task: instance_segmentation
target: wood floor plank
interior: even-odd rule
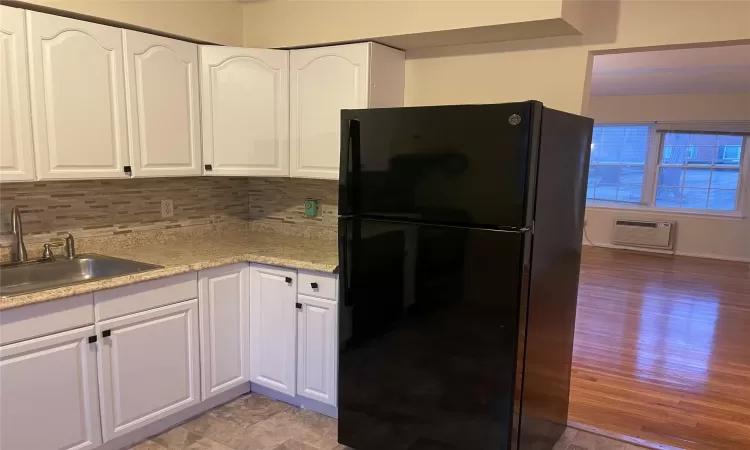
[[[609,249],[585,247],[583,253],[576,325],[569,417],[571,421],[615,433],[686,449],[750,449],[750,269],[749,264]]]

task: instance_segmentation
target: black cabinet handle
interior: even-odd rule
[[[317,282],[311,282],[311,288],[314,289],[318,289],[318,287],[319,287]]]
[[[93,343],[97,342],[97,336],[95,335],[88,337],[88,343]]]
[[[302,308],[302,304],[300,303],[295,303],[295,306],[296,308],[301,310]]]
[[[211,164],[207,164],[203,167],[205,167],[205,170],[210,171],[212,171],[212,166]]]
[[[106,330],[102,332],[102,337],[105,338],[110,336],[111,334],[111,330]]]
[[[131,166],[124,166],[124,172],[129,174],[132,173],[132,169]]]
[[[291,277],[285,277],[285,279],[286,283],[291,284],[293,280],[292,279]]]

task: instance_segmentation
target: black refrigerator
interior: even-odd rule
[[[343,110],[339,192],[339,442],[357,450],[460,450],[551,449],[566,426],[587,174],[593,124],[591,119],[546,108],[538,101],[502,104]]]

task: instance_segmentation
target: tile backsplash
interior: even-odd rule
[[[338,199],[338,182],[334,180],[320,180],[293,178],[249,178],[249,219],[259,227],[266,227],[293,234],[303,234],[303,228],[323,228],[335,234],[337,229]],[[316,217],[305,217],[304,212],[304,202],[306,198],[318,199],[318,212]]]
[[[76,237],[131,233],[136,231],[165,229],[235,220],[248,220],[259,229],[303,235],[308,228],[322,228],[335,234],[337,207],[337,182],[333,180],[310,180],[285,178],[196,177],[110,180],[50,181],[4,184],[0,185],[0,246],[8,246],[12,240],[9,219],[11,207],[18,206],[22,214],[25,239],[29,242],[45,242],[59,239],[71,231]],[[306,198],[319,199],[318,217],[310,218],[304,216],[303,203]],[[161,218],[161,203],[162,199],[172,199],[174,208],[174,217]]]

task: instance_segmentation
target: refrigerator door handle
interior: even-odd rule
[[[345,133],[342,133],[342,151],[345,144],[347,150],[341,152],[340,165],[339,200],[340,208],[339,215],[351,215],[357,213],[356,205],[358,189],[353,183],[358,183],[359,176],[353,176],[359,171],[360,165],[360,120],[350,119],[346,122]]]
[[[340,259],[343,260],[343,264],[339,268],[339,274],[341,282],[341,291],[344,306],[353,306],[353,301],[351,291],[352,261],[353,257],[351,253],[352,248],[351,243],[351,227],[349,224],[351,219],[343,221],[340,227],[339,240]]]

